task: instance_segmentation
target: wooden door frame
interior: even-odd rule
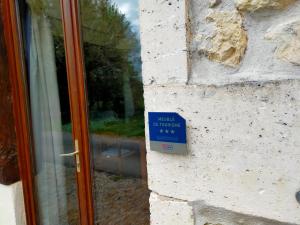
[[[81,172],[77,173],[79,182],[78,191],[79,200],[81,208],[80,211],[81,215],[82,225],[94,225],[93,193],[92,184],[90,151],[88,121],[87,104],[87,100],[85,86],[85,71],[84,67],[80,28],[79,9],[79,0],[61,0],[62,17],[64,32],[67,68],[70,98],[71,113],[73,128],[73,138],[79,140]]]
[[[34,188],[33,168],[33,164],[31,156],[31,149],[32,144],[30,132],[30,125],[28,107],[28,102],[26,86],[24,82],[25,78],[24,73],[25,70],[22,49],[22,42],[19,33],[20,28],[18,18],[15,1],[9,0],[1,0],[4,14],[2,16],[3,20],[5,40],[7,48],[9,75],[12,88],[14,117],[16,122],[16,135],[17,141],[18,161],[20,177],[22,182],[26,216],[26,221],[28,225],[37,225],[37,220],[38,218]]]
[[[61,8],[64,34],[68,82],[69,86],[73,138],[78,140],[80,152],[79,156],[81,165],[80,169],[80,173],[77,173],[78,195],[80,209],[80,219],[81,225],[94,225],[93,197],[90,154],[88,130],[88,117],[86,99],[84,69],[82,48],[80,30],[79,10],[78,9],[79,5],[78,0],[61,0]],[[27,225],[38,225],[38,220],[37,203],[35,194],[34,175],[34,165],[31,155],[33,144],[32,146],[31,125],[28,100],[28,91],[26,87],[26,76],[20,24],[16,0],[0,0],[3,5],[5,14],[3,16],[5,41],[8,48],[9,75],[12,86],[13,98],[13,108],[16,125],[16,131],[18,151],[18,160],[20,175],[22,181]]]

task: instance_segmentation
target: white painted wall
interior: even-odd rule
[[[21,181],[16,183],[8,186],[0,184],[0,224],[3,225],[26,225],[25,211],[23,197],[23,193]]]

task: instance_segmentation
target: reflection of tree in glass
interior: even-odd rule
[[[95,1],[87,0],[81,2],[81,17],[83,33],[85,62],[89,99],[89,107],[92,117],[97,118],[102,112],[113,111],[117,117],[128,119],[138,112],[143,112],[142,84],[139,78],[139,71],[135,70],[133,59],[139,44],[135,34],[131,31],[130,22],[126,20],[125,16],[120,13],[117,7],[108,0]]]
[[[68,83],[66,74],[65,55],[63,38],[59,36],[54,36],[55,53],[56,61],[57,79],[59,84],[58,86],[59,90],[60,102],[61,113],[62,121],[63,124],[70,123],[71,120],[70,115],[69,95],[68,92]]]

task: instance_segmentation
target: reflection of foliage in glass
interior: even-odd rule
[[[101,119],[91,120],[90,122],[90,126],[89,128],[91,133],[95,134],[99,134],[104,135],[102,134],[129,137],[143,137],[145,136],[144,129],[144,118],[142,115],[140,116],[130,118],[126,123],[126,121],[114,118]],[[68,124],[64,125],[63,130],[67,132],[71,132],[72,130],[71,124]]]
[[[138,71],[135,71],[131,57],[138,45],[138,41],[135,34],[132,32],[129,21],[126,20],[125,15],[121,14],[116,6],[108,0],[92,1],[86,0],[81,2],[81,17],[83,33],[85,58],[85,63],[87,74],[87,79],[89,99],[89,108],[91,112],[108,111],[112,110],[119,117],[129,118],[135,114],[139,107],[143,108],[142,97],[142,85],[138,77]],[[97,115],[93,114],[91,115],[97,117]]]
[[[112,4],[110,0],[80,0],[81,5],[80,10],[82,27],[84,55],[86,74],[90,116],[95,119],[102,117],[105,112],[112,111],[115,117],[128,119],[133,116],[139,114],[143,114],[144,108],[142,84],[140,74],[140,68],[139,41],[136,34],[132,31],[130,23],[119,11],[116,5]],[[61,32],[61,24],[58,16],[51,12],[51,6],[48,13],[51,21],[54,37],[58,75],[58,79],[65,85],[61,85],[60,96],[65,96],[67,93],[67,82],[64,77],[66,73],[65,68],[65,60],[63,38]],[[63,98],[61,103],[64,107],[61,108],[68,108],[68,98]],[[67,111],[61,113],[67,115]],[[68,121],[66,117],[63,121]]]
[[[68,83],[66,74],[65,55],[63,38],[59,36],[54,36],[55,53],[56,61],[57,78],[59,85],[58,84],[59,92],[60,104],[62,120],[63,123],[68,123],[71,121],[70,114],[69,96],[68,91]]]

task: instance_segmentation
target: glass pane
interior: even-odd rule
[[[146,156],[144,133],[144,114],[143,91],[141,72],[138,8],[138,0],[81,0],[80,5],[84,54],[86,73],[91,144],[93,159],[92,163],[94,183],[95,225],[149,225],[149,194],[146,177]]]
[[[39,217],[39,224],[44,225],[80,225],[76,184],[76,172],[74,158],[65,158],[60,155],[64,153],[69,153],[74,151],[71,130],[71,122],[66,68],[60,5],[59,0],[35,0],[25,1],[20,0],[19,3],[22,19],[25,54],[27,67],[28,80],[33,136],[33,150],[32,154],[35,164],[35,186]]]

